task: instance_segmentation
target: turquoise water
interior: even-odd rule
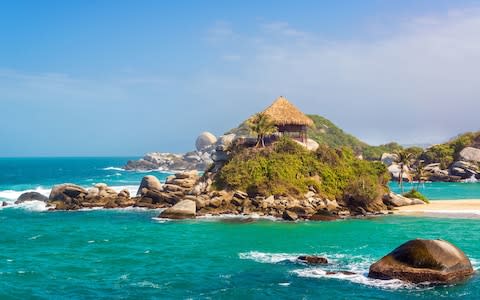
[[[136,210],[132,209],[65,212],[47,212],[42,205],[9,206],[0,210],[0,299],[236,299],[393,299],[416,298],[422,299],[455,298],[480,299],[480,279],[478,274],[464,284],[431,288],[404,284],[398,281],[385,281],[371,280],[366,277],[369,265],[403,242],[413,238],[441,238],[449,240],[464,250],[478,270],[480,259],[480,222],[476,219],[460,219],[389,216],[369,219],[328,222],[307,222],[291,223],[268,220],[234,220],[204,219],[189,221],[160,221],[155,218],[160,211]],[[10,203],[22,191],[32,189],[48,193],[50,187],[55,183],[71,182],[87,186],[104,181],[110,185],[135,189],[144,173],[121,171],[118,167],[124,164],[127,158],[47,158],[41,159],[0,159],[0,197]],[[432,184],[425,187],[447,200],[455,193],[471,195],[461,189],[479,189],[478,184]],[[302,254],[320,254],[328,257],[332,264],[315,268],[296,263],[295,257]],[[354,276],[325,275],[326,270],[348,270],[358,273]],[[169,173],[153,172],[163,179]]]
[[[474,183],[460,183],[438,182],[430,182],[426,183],[422,183],[419,187],[416,183],[404,183],[404,191],[407,192],[413,188],[417,189],[425,195],[432,200],[447,200],[470,199],[480,199],[480,182]],[[389,184],[391,190],[398,193],[401,193],[401,189],[396,181]]]

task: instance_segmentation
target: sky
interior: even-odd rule
[[[318,114],[328,118],[346,131],[371,144],[378,144],[395,141],[405,144],[442,142],[462,132],[480,130],[480,5],[479,1],[411,0],[385,1],[146,1],[19,1],[0,1],[0,156],[139,156],[149,151],[178,152],[193,150],[196,137],[205,130],[220,135],[270,104],[280,95],[285,96],[305,113]]]

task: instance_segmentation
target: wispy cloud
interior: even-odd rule
[[[371,142],[385,142],[389,140],[399,140],[403,142],[437,141],[462,131],[480,129],[477,121],[480,108],[480,86],[477,81],[480,68],[480,16],[480,10],[472,9],[461,11],[451,11],[443,15],[422,16],[410,19],[391,32],[389,36],[374,40],[325,40],[320,35],[301,31],[284,22],[276,22],[260,25],[256,34],[247,36],[237,35],[237,44],[231,44],[231,49],[243,49],[241,69],[234,73],[210,72],[216,86],[235,87],[231,92],[224,88],[219,91],[218,98],[233,99],[240,85],[244,90],[244,96],[269,95],[265,103],[280,94],[286,95],[308,112],[322,114],[335,120],[348,130]]]

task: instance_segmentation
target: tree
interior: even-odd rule
[[[404,167],[408,168],[411,164],[411,159],[412,161],[413,154],[409,152],[404,150],[399,150],[401,151],[396,151],[395,153],[397,156],[396,162],[399,164],[400,170],[399,175],[398,182],[401,188],[402,193],[404,193],[403,179],[404,171]]]
[[[256,145],[257,147],[261,145],[263,148],[265,145],[265,137],[274,133],[277,132],[277,127],[266,114],[262,113],[258,113],[251,118],[248,122],[248,126],[251,132],[257,136],[257,141]]]
[[[414,175],[417,182],[417,189],[416,189],[418,192],[421,183],[425,182],[428,178],[429,172],[428,173],[425,169],[424,163],[423,161],[419,161],[415,169],[415,173]]]

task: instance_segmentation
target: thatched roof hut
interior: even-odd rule
[[[280,96],[267,108],[262,112],[266,115],[278,126],[285,126],[289,125],[300,126],[313,126],[313,121],[304,114],[284,97]]]

